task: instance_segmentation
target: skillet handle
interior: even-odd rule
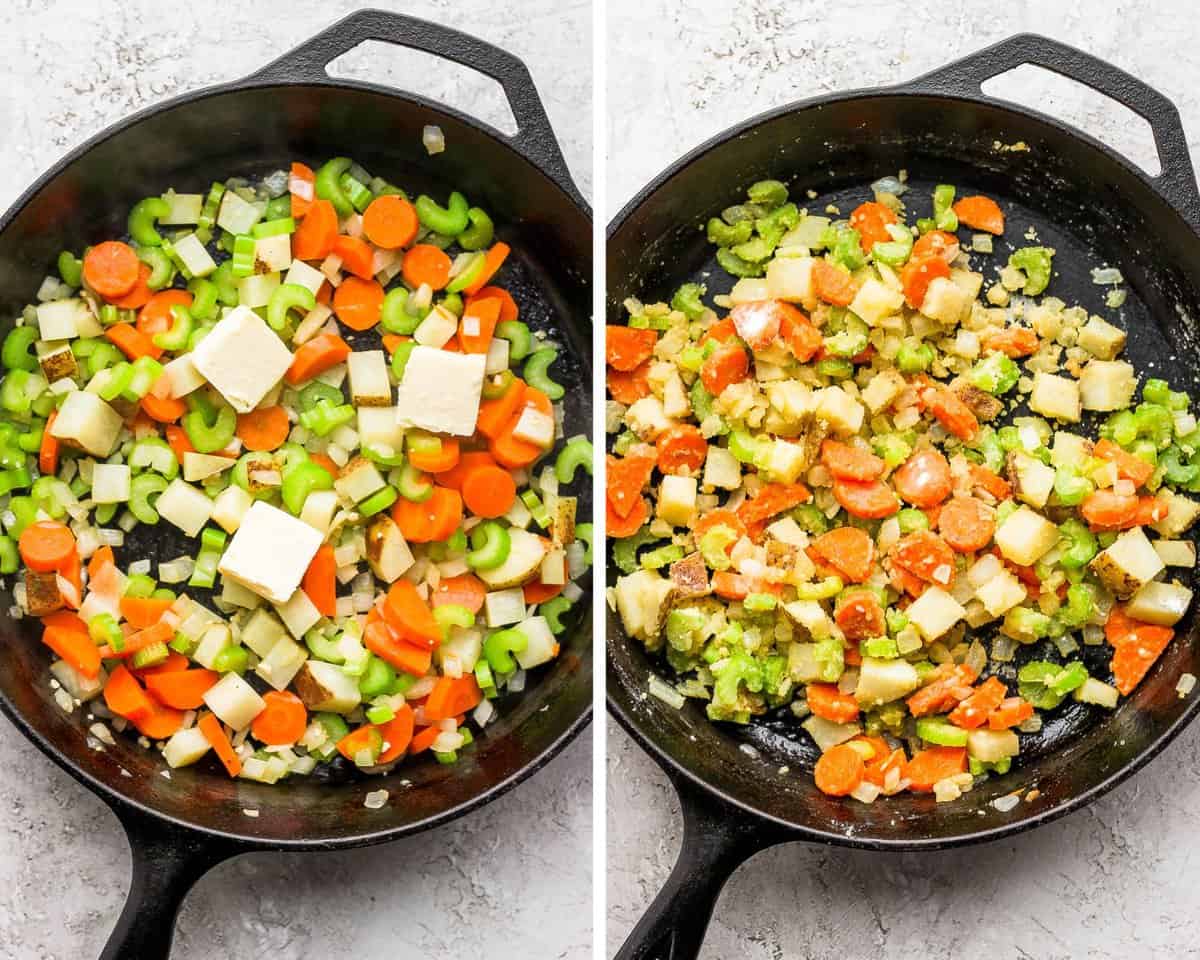
[[[252,82],[330,83],[327,64],[368,40],[386,42],[442,57],[487,75],[501,84],[519,130],[511,139],[496,131],[492,133],[510,142],[525,157],[548,174],[576,200],[582,201],[526,64],[507,51],[458,30],[418,18],[377,9],[363,9],[345,17],[245,79]]]
[[[1180,114],[1170,99],[1138,78],[1103,60],[1077,48],[1038,34],[1024,33],[1015,35],[915,79],[903,87],[909,89],[980,98],[984,81],[1026,64],[1039,66],[1090,88],[1124,105],[1147,121],[1152,132],[1161,167],[1160,175],[1150,178],[1161,194],[1193,224],[1200,224],[1200,195]]]
[[[204,836],[169,824],[127,807],[114,804],[113,808],[124,828],[131,849],[132,879],[127,900],[115,927],[100,956],[100,960],[168,960],[174,935],[176,914],[189,890],[209,868],[245,850],[231,842]]]
[[[735,869],[756,853],[785,839],[770,827],[704,792],[681,777],[671,775],[681,802],[684,822],[684,830],[680,854],[665,884],[615,956],[613,960],[696,960],[701,950],[708,924],[720,892]]]

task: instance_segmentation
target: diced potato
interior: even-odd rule
[[[67,662],[62,660],[55,660],[50,667],[51,674],[62,686],[73,699],[84,703],[96,697],[102,692],[107,680],[107,673],[102,667],[97,676],[93,678],[86,677]]]
[[[276,690],[282,691],[287,688],[307,660],[307,650],[291,639],[284,637],[274,644],[267,655],[263,657],[255,669],[255,673]]]
[[[1055,477],[1055,470],[1041,461],[1021,451],[1014,451],[1009,454],[1009,470],[1017,499],[1037,508],[1044,507],[1053,489]]]
[[[285,638],[286,630],[284,626],[274,614],[264,608],[260,608],[251,615],[242,628],[240,638],[242,643],[260,657],[266,657],[276,643]]]
[[[383,515],[374,520],[368,528],[366,537],[367,545],[367,560],[374,574],[386,583],[392,583],[412,567],[414,560],[411,550],[399,528],[390,516]]]
[[[450,638],[441,644],[435,652],[435,661],[443,668],[448,658],[456,658],[463,675],[472,672],[482,653],[482,637],[480,631],[475,629],[465,629],[456,627],[452,629]]]
[[[937,640],[966,615],[966,611],[951,595],[939,587],[933,586],[928,589],[908,607],[907,612],[910,621],[927,641]]]
[[[816,413],[819,418],[827,423],[837,433],[847,437],[856,434],[861,430],[865,417],[865,410],[862,404],[850,396],[840,386],[829,386],[816,393]]]
[[[458,320],[456,316],[439,304],[425,317],[414,331],[413,336],[414,341],[423,346],[434,348],[441,348],[458,332]]]
[[[674,526],[687,526],[695,516],[696,510],[698,486],[696,478],[668,475],[662,479],[656,512],[659,518]]]
[[[575,533],[578,504],[577,498],[560,496],[551,518],[550,531],[552,539],[555,545],[561,547],[566,546],[575,541],[576,537]]]
[[[254,501],[252,496],[243,488],[234,483],[222,490],[213,503],[211,519],[229,533],[234,533],[240,525],[242,519],[250,508]]]
[[[343,714],[351,712],[361,703],[361,695],[356,678],[348,676],[339,666],[321,661],[308,659],[294,677],[294,683],[297,694],[310,711],[325,711]]]
[[[217,265],[199,238],[193,232],[177,240],[174,244],[175,253],[191,274],[196,277],[205,277],[216,271]],[[279,235],[271,252],[272,261],[280,261],[284,267],[291,261],[290,242],[290,235]],[[256,253],[263,262],[269,262],[259,254],[256,248]],[[256,242],[260,249],[264,241],[260,240]],[[270,266],[269,269],[280,269],[281,267]]]
[[[651,443],[663,432],[672,426],[673,422],[666,416],[662,402],[652,395],[638,400],[627,409],[625,415],[626,424],[639,438]]]
[[[614,589],[617,609],[627,634],[633,638],[641,640],[651,647],[657,646],[658,635],[661,627],[663,605],[672,588],[672,582],[650,570],[640,570],[628,576],[618,578]]]
[[[1132,618],[1154,624],[1165,626],[1173,626],[1185,615],[1194,593],[1189,589],[1176,583],[1167,583],[1152,581],[1143,585],[1130,599],[1125,612]]]
[[[870,326],[877,326],[886,317],[899,313],[904,305],[903,294],[888,287],[873,278],[868,278],[860,287],[854,299],[848,308]]]
[[[1166,566],[1174,566],[1188,568],[1193,568],[1196,564],[1196,551],[1195,546],[1192,542],[1184,540],[1156,540],[1152,545]]]
[[[1112,411],[1128,408],[1136,387],[1136,377],[1133,366],[1123,361],[1090,360],[1084,367],[1078,379],[1083,410]]]
[[[786,516],[773,522],[765,529],[768,536],[783,543],[802,548],[808,544],[808,536],[792,517]]]
[[[325,535],[329,532],[334,517],[339,507],[339,499],[336,491],[330,490],[314,491],[308,494],[301,509],[300,519]]]
[[[215,504],[203,492],[176,477],[168,486],[159,497],[155,506],[161,517],[177,527],[189,536],[196,537],[213,514]]]
[[[48,383],[52,384],[61,379],[75,377],[78,372],[78,366],[73,353],[69,346],[64,345],[38,355],[38,361],[43,375]]]
[[[1089,677],[1073,692],[1074,699],[1080,702],[1102,706],[1108,709],[1115,709],[1119,699],[1119,692],[1115,687],[1094,678]]]
[[[480,570],[477,574],[490,589],[500,589],[519,585],[530,579],[540,566],[546,552],[546,546],[542,538],[523,530],[509,529],[510,549],[507,559],[499,566],[490,570]]]
[[[335,486],[336,491],[352,503],[358,503],[385,487],[386,482],[373,462],[363,457],[356,457],[340,469]]]
[[[735,284],[729,295],[731,302],[735,304],[740,304],[770,299],[766,280],[762,278],[741,278]]]
[[[964,291],[970,300],[974,301],[979,295],[983,282],[983,275],[979,272],[967,270],[955,267],[951,271],[950,280],[957,286]]]
[[[129,465],[119,464],[98,463],[93,467],[92,480],[92,500],[99,504],[127,502],[130,496],[131,472]]]
[[[703,475],[703,486],[732,490],[736,489],[742,484],[740,463],[733,454],[725,448],[710,443],[707,452]]]
[[[47,341],[69,340],[81,336],[80,324],[86,314],[90,318],[90,312],[83,300],[76,298],[48,301],[36,306],[40,339]]]
[[[552,660],[558,654],[559,646],[545,618],[540,615],[523,620],[516,628],[527,638],[527,646],[513,655],[522,669],[528,670]]]
[[[404,437],[404,429],[398,422],[396,407],[359,407],[357,413],[358,432],[363,446],[385,446],[397,453],[402,448]]]
[[[663,395],[663,406],[665,417],[676,419],[685,419],[691,415],[691,405],[689,397],[681,378],[677,370],[672,370],[665,383]]]
[[[211,745],[199,727],[195,726],[178,730],[167,742],[163,750],[163,756],[170,768],[176,769],[190,765],[198,761],[211,749]]]
[[[236,459],[231,457],[224,457],[207,454],[203,454],[193,451],[188,451],[184,453],[183,470],[183,475],[186,482],[199,482],[216,475],[234,466]]]
[[[1077,466],[1086,462],[1086,458],[1091,455],[1092,447],[1092,442],[1081,436],[1060,430],[1055,432],[1051,454],[1051,462],[1054,467]]]
[[[784,613],[798,626],[807,631],[814,640],[820,640],[829,637],[832,631],[832,621],[819,602],[813,601],[794,601],[783,606]]]
[[[1008,730],[975,729],[968,732],[967,748],[969,756],[982,763],[993,763],[1019,755],[1019,740],[1015,732]]]
[[[285,604],[275,604],[276,611],[281,620],[295,638],[302,638],[306,632],[318,623],[321,618],[321,614],[303,589],[297,589]]]
[[[204,704],[224,723],[236,731],[244,730],[265,707],[265,700],[237,673],[231,672],[226,674],[203,695]]]
[[[920,679],[916,668],[906,660],[863,657],[855,697],[860,705],[870,707],[900,699],[915,690],[920,684]]]
[[[808,467],[803,446],[777,437],[772,443],[765,467],[765,471],[773,482],[793,484]]]
[[[930,283],[920,308],[922,314],[944,325],[953,325],[962,321],[969,313],[973,298],[965,288],[944,277],[936,277]]]
[[[894,370],[888,369],[873,377],[861,393],[861,398],[873,415],[889,407],[905,388],[906,383],[903,377]]]
[[[995,542],[1006,559],[1021,566],[1031,566],[1059,542],[1059,532],[1057,526],[1026,506],[1021,506],[1000,525],[995,534]]]
[[[526,610],[523,591],[519,586],[498,591],[490,591],[485,596],[484,611],[488,626],[492,628],[518,623],[525,618]]]
[[[51,435],[71,446],[79,448],[96,457],[105,458],[111,454],[123,425],[122,417],[108,404],[96,394],[84,391],[75,391],[68,394],[61,405],[50,429]]]
[[[1126,599],[1152,580],[1166,567],[1139,526],[1120,534],[1113,544],[1098,554],[1089,565],[1109,590],[1121,599]]]
[[[1007,611],[1023,602],[1027,595],[1026,590],[1020,580],[1007,570],[1001,570],[998,574],[994,575],[976,590],[976,596],[992,618],[1003,616]]]
[[[1098,359],[1108,361],[1114,360],[1124,348],[1126,343],[1126,335],[1124,331],[1096,316],[1092,316],[1079,332],[1077,345]]]
[[[291,247],[291,236],[286,234],[279,234],[269,237],[264,237],[256,239],[254,252],[256,269],[260,268],[268,273],[288,270],[292,264]],[[209,271],[215,270],[215,263]]]
[[[816,307],[817,301],[812,277],[813,273],[814,259],[810,257],[791,258],[776,257],[768,265],[765,273],[769,298],[801,303],[809,311]]]
[[[1200,515],[1200,502],[1164,488],[1158,492],[1158,499],[1167,504],[1167,516],[1152,525],[1152,529],[1164,537],[1178,537],[1192,527]]]
[[[226,623],[218,621],[203,621],[198,629],[199,637],[198,643],[192,654],[192,659],[205,668],[213,669],[216,658],[222,651],[233,644],[230,628]],[[184,633],[182,625],[179,632]]]
[[[392,393],[388,373],[387,363],[383,350],[354,351],[346,358],[351,396],[355,405],[359,407],[368,406],[389,407],[392,401]]]
[[[812,714],[800,725],[808,732],[822,752],[826,751],[839,744],[847,742],[862,733],[862,727],[857,723],[840,724]]]
[[[1029,398],[1030,410],[1051,418],[1071,422],[1079,422],[1081,414],[1080,384],[1069,378],[1038,371],[1034,375],[1033,388]]]
[[[563,585],[566,581],[565,573],[566,569],[565,554],[561,547],[556,547],[547,551],[540,567],[540,581],[548,585]]]

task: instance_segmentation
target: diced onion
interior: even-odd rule
[[[1094,268],[1091,270],[1092,282],[1098,285],[1117,284],[1121,284],[1124,279],[1120,270],[1113,267],[1108,267],[1104,268]]]
[[[422,142],[427,152],[431,156],[445,151],[445,139],[443,131],[439,126],[433,125],[427,125],[423,128],[422,135]]]
[[[495,716],[496,711],[494,705],[491,700],[483,699],[475,709],[472,714],[472,718],[478,726],[483,727]]]
[[[508,682],[507,687],[510,692],[517,693],[521,692],[525,689],[526,681],[526,672],[523,670],[517,670]]]
[[[149,574],[152,565],[150,559],[142,559],[130,563],[128,570],[130,575],[144,575]]]
[[[123,530],[115,530],[107,528],[99,528],[96,532],[97,539],[103,545],[114,547],[118,547],[124,545],[125,533]]]
[[[871,189],[875,194],[884,193],[888,193],[898,196],[904,195],[908,188],[899,178],[889,175],[880,178],[869,185]]]
[[[182,556],[173,560],[159,564],[159,580],[167,584],[179,583],[189,579],[194,571],[195,565],[194,559],[188,556]]]
[[[1015,808],[1021,800],[1017,794],[1009,794],[993,800],[991,804],[998,812],[1008,812]]]
[[[405,694],[406,700],[419,700],[429,695],[432,691],[436,682],[435,678],[431,677],[423,677],[413,684]]]
[[[463,746],[464,742],[464,737],[460,733],[441,732],[432,743],[431,748],[434,752],[441,753],[453,752]]]
[[[368,792],[364,799],[364,807],[374,810],[382,809],[387,803],[389,795],[388,791],[384,789]]]
[[[648,689],[650,694],[672,708],[677,710],[682,708],[686,699],[672,686],[661,679],[658,675],[651,673],[649,677]]]
[[[1176,686],[1176,690],[1180,698],[1188,696],[1196,686],[1197,679],[1195,675],[1191,673],[1184,673],[1180,678]]]

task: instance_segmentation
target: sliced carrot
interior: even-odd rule
[[[1128,695],[1134,690],[1173,639],[1174,631],[1169,627],[1131,621],[1134,625],[1115,646],[1114,652],[1110,663],[1115,685],[1121,694]]]
[[[650,329],[640,329],[615,325],[606,326],[605,353],[606,364],[620,371],[632,371],[652,356],[657,340],[657,332]]]
[[[462,484],[461,492],[464,505],[476,516],[487,518],[496,518],[504,515],[513,504],[516,498],[516,485],[510,472],[498,466],[480,466],[467,475]]]
[[[231,777],[237,777],[241,770],[241,761],[224,730],[223,726],[215,715],[210,713],[206,713],[198,720],[198,727],[213,749]]]
[[[282,745],[293,744],[303,736],[308,723],[308,713],[303,703],[297,695],[289,691],[271,690],[262,695],[266,706],[252,721],[251,732],[256,739],[267,745]]]
[[[154,703],[145,692],[137,679],[124,665],[119,665],[109,676],[103,692],[105,703],[114,714],[132,720],[148,716],[153,711]]]
[[[273,451],[286,442],[291,426],[285,407],[277,406],[261,407],[244,414],[239,414],[237,419],[236,434],[242,441],[246,449],[253,451]]]
[[[981,337],[981,345],[986,352],[1000,352],[1014,359],[1030,356],[1038,350],[1040,343],[1038,336],[1033,330],[1022,327],[1008,327],[1003,329],[990,331]]]
[[[735,344],[727,344],[714,350],[703,363],[701,369],[701,380],[706,390],[714,396],[719,396],[728,386],[745,380],[749,375],[750,368],[748,356],[743,348]]]
[[[909,789],[915,792],[930,792],[936,783],[954,775],[967,772],[967,753],[965,747],[944,747],[938,746],[917,752],[904,767],[904,777],[910,781]]]
[[[606,476],[606,496],[614,511],[620,516],[627,516],[641,497],[643,489],[649,481],[655,465],[655,460],[648,456],[637,455],[620,458],[609,455],[607,459]]]
[[[865,202],[857,207],[851,214],[849,220],[850,227],[859,232],[861,248],[869,253],[876,242],[889,242],[892,238],[886,229],[888,225],[897,223],[897,216],[888,206],[877,202]]]
[[[185,454],[189,452],[196,452],[183,428],[177,425],[170,425],[165,428],[165,436],[168,443],[175,455],[178,462],[182,464]]]
[[[52,435],[52,428],[57,415],[57,410],[50,412],[47,418],[38,452],[38,467],[41,474],[47,476],[54,475],[58,468],[60,452],[60,441]]]
[[[87,566],[89,580],[94,580],[107,567],[115,565],[114,553],[111,546],[103,545],[92,554]]]
[[[515,414],[523,407],[527,387],[520,378],[515,378],[504,394],[497,399],[481,401],[476,426],[478,432],[490,439],[498,437]]]
[[[468,304],[487,299],[498,299],[501,304],[499,319],[502,323],[519,319],[519,307],[509,292],[501,287],[492,285],[483,287],[476,293],[468,296]]]
[[[735,342],[739,339],[734,321],[730,317],[726,318],[715,323],[706,330],[700,339],[699,343],[702,347],[708,340],[716,340],[722,343]]]
[[[973,691],[971,686],[977,674],[965,664],[946,663],[937,668],[924,686],[908,697],[905,701],[914,717],[946,712],[971,695]]]
[[[152,298],[153,294],[148,285],[148,281],[153,272],[146,263],[139,263],[139,267],[137,280],[129,292],[120,297],[112,298],[108,301],[121,309],[138,309],[143,306]]]
[[[885,786],[889,775],[893,769],[901,774],[907,759],[903,749],[889,750],[885,741],[882,746],[866,765],[865,779],[874,784],[881,787]],[[860,742],[863,738],[855,738],[854,742]],[[897,783],[901,777],[897,775]],[[877,738],[870,738],[872,742]]]
[[[99,650],[86,632],[81,633],[77,630],[56,626],[49,626],[44,629],[41,641],[86,678],[94,678],[99,674],[101,659]]]
[[[149,298],[139,311],[136,322],[136,329],[148,337],[152,337],[157,334],[166,332],[173,323],[172,309],[176,306],[189,307],[193,304],[193,295],[188,291],[173,288],[159,291]]]
[[[956,551],[967,553],[984,549],[992,540],[996,527],[994,508],[973,497],[961,496],[952,498],[942,506],[937,523],[938,530],[948,545]]]
[[[845,526],[827,532],[816,538],[807,550],[811,558],[820,559],[836,569],[840,575],[850,582],[862,582],[869,577],[874,564],[875,548],[871,536],[859,528]]]
[[[137,630],[127,635],[121,650],[117,651],[106,645],[100,648],[100,654],[104,659],[117,658],[126,659],[141,650],[158,643],[169,643],[174,637],[174,628],[168,623],[161,620],[148,627]]]
[[[882,476],[886,468],[885,461],[866,450],[833,440],[826,439],[822,442],[820,450],[820,460],[834,477],[862,482],[874,481]]]
[[[393,334],[383,334],[381,338],[382,343],[389,356],[393,355],[401,344],[405,342],[411,342],[411,337]]]
[[[441,630],[428,605],[411,582],[402,579],[395,582],[389,589],[381,611],[385,621],[394,628],[402,632],[405,637],[424,642],[432,647],[440,643],[442,639]]]
[[[836,723],[849,723],[857,719],[859,712],[858,703],[852,694],[841,693],[837,685],[832,683],[809,683],[805,689],[807,705],[813,714]]]
[[[337,566],[334,554],[334,549],[331,544],[323,544],[317,551],[306,570],[301,583],[301,587],[319,613],[328,618],[336,615],[336,572]]]
[[[419,228],[419,219],[413,205],[403,197],[398,195],[384,195],[373,200],[363,213],[363,232],[370,241],[380,248],[393,250],[408,246],[415,238]]]
[[[793,508],[812,499],[812,493],[801,483],[771,483],[763,486],[755,497],[744,502],[738,509],[738,516],[748,529],[768,520],[780,513]]]
[[[614,511],[611,501],[606,498],[606,530],[609,537],[618,538],[631,536],[644,525],[649,518],[649,507],[645,498],[638,498],[628,514],[621,516]]]
[[[368,623],[364,631],[363,642],[368,649],[397,669],[417,677],[423,677],[430,669],[433,651],[431,647],[407,642],[402,638],[383,621]]]
[[[449,281],[452,263],[448,255],[438,247],[428,244],[417,244],[405,252],[402,264],[402,274],[404,279],[411,287],[416,288],[424,284],[436,291],[445,287]]]
[[[144,677],[146,690],[161,703],[166,706],[181,710],[199,709],[203,704],[203,695],[220,680],[220,674],[215,671],[206,669],[186,669],[177,671],[158,673]]]
[[[435,485],[433,495],[421,503],[414,503],[402,498],[398,500],[393,508],[392,516],[407,541],[421,543],[442,541],[449,537],[462,521],[462,501],[460,492]]]
[[[26,566],[35,571],[45,573],[59,570],[76,550],[76,540],[70,529],[64,524],[52,521],[38,521],[28,525],[22,532],[18,540],[19,553]]]
[[[115,345],[131,360],[136,360],[144,356],[148,356],[156,360],[163,355],[163,350],[155,345],[151,338],[137,330],[133,325],[126,323],[119,323],[109,327],[105,331],[105,336]]]
[[[1017,726],[1034,715],[1034,708],[1029,702],[1020,697],[1010,697],[1003,700],[987,718],[987,724],[990,730],[1002,730]]]
[[[514,432],[521,415],[519,410],[489,444],[489,450],[500,465],[512,469],[521,469],[530,466],[547,451],[543,448],[514,436]],[[553,416],[553,404],[542,391],[526,386],[524,397],[524,406],[537,410],[548,417]]]
[[[131,721],[141,734],[152,740],[167,740],[183,727],[184,711],[161,705],[151,700],[152,707],[148,715]]]
[[[933,230],[923,235],[915,241],[909,259],[917,260],[930,256],[934,256],[944,260],[948,263],[955,259],[960,251],[960,245],[957,237],[953,234],[943,231]]]
[[[943,387],[925,390],[923,397],[926,406],[943,426],[958,438],[968,442],[972,441],[980,428],[973,411],[951,390]]]
[[[1127,529],[1160,520],[1166,515],[1166,505],[1152,497],[1139,497],[1135,494],[1119,494],[1107,489],[1101,489],[1089,494],[1080,505],[1080,514],[1093,531],[1114,531]]]
[[[816,259],[813,264],[812,279],[816,295],[819,299],[837,306],[847,306],[853,301],[857,291],[857,285],[849,272],[823,259]]]
[[[803,313],[796,309],[794,315],[787,315],[781,319],[780,336],[798,361],[807,362],[817,355],[823,345],[823,338],[820,332]]]
[[[416,469],[429,473],[440,473],[451,469],[459,463],[460,453],[460,445],[458,441],[452,438],[440,437],[440,446],[437,451],[432,452],[410,448],[407,452],[409,461]]]
[[[499,321],[502,304],[498,298],[472,300],[464,309],[459,328],[458,338],[463,352],[469,354],[486,354],[493,338],[495,329]]]
[[[814,777],[816,785],[822,792],[830,796],[846,796],[859,786],[865,777],[866,769],[862,756],[852,747],[847,744],[839,744],[824,752],[818,760],[814,768]]]
[[[292,255],[294,259],[305,260],[322,260],[332,252],[337,238],[338,220],[336,210],[328,200],[318,198],[313,200],[292,237]]]
[[[997,235],[1002,234],[1005,226],[1004,214],[996,202],[990,198],[982,195],[962,197],[952,207],[961,225]]]
[[[180,419],[187,411],[186,403],[180,398],[166,398],[158,397],[151,393],[147,393],[140,401],[140,408],[150,419],[159,423],[172,423]]]
[[[680,474],[695,475],[704,464],[708,449],[708,443],[699,429],[692,424],[677,424],[662,432],[656,440],[657,463],[660,471],[664,474]]]
[[[316,197],[315,188],[315,172],[305,164],[295,161],[291,163],[289,178],[290,212],[292,217],[298,221],[305,217]]]
[[[320,334],[299,347],[294,354],[292,363],[285,376],[288,383],[294,386],[311,379],[334,366],[344,361],[351,351],[350,347],[341,337],[334,333]]]
[[[437,485],[461,491],[463,482],[468,475],[479,467],[490,466],[496,466],[496,461],[486,450],[460,451],[458,462],[451,469],[437,473]]]
[[[409,752],[410,755],[417,755],[430,748],[437,738],[441,731],[437,726],[429,726],[421,729],[415,733],[410,743]]]
[[[1130,480],[1136,488],[1145,485],[1154,473],[1154,466],[1141,458],[1127,452],[1108,439],[1100,439],[1094,445],[1093,450],[1094,456],[1115,463],[1119,477]]]
[[[478,276],[466,287],[464,292],[469,296],[476,294],[492,279],[506,260],[510,250],[509,245],[503,242],[497,242],[486,252],[483,266]]]
[[[440,677],[428,697],[424,706],[426,718],[434,722],[452,718],[472,710],[482,699],[482,694],[473,675],[467,674],[460,678]]]
[[[339,320],[353,331],[364,331],[373,328],[380,320],[382,306],[385,295],[383,288],[378,282],[369,277],[364,279],[357,276],[353,276],[344,279],[333,294],[332,302],[334,310]]]
[[[462,574],[454,577],[443,577],[431,593],[430,604],[434,608],[444,605],[455,605],[464,607],[473,613],[478,613],[483,606],[486,597],[487,589],[479,578],[471,574]]]
[[[732,529],[738,538],[747,535],[748,530],[736,511],[728,508],[720,508],[703,513],[692,522],[693,537],[698,543],[708,531],[716,526],[723,525]],[[732,549],[733,544],[729,544],[727,551]]]
[[[858,641],[886,635],[886,624],[884,611],[876,594],[869,590],[854,590],[846,593],[839,604],[835,614],[835,620],[849,641]]]
[[[943,501],[952,491],[952,481],[949,463],[941,452],[935,449],[925,449],[913,453],[907,461],[896,470],[891,478],[899,496],[916,507],[932,507]]]
[[[83,265],[83,276],[88,285],[106,299],[120,297],[130,292],[135,286],[138,279],[140,264],[135,251],[129,245],[119,241],[105,241],[90,248],[84,256]]]
[[[953,551],[940,536],[928,530],[917,530],[903,537],[892,547],[890,554],[892,563],[901,567],[923,580],[945,586],[953,582],[955,567],[955,556]]]
[[[371,280],[374,275],[373,267],[374,255],[371,245],[361,238],[344,235],[340,235],[335,238],[333,249],[333,254],[341,259],[343,269],[362,280]]]
[[[982,489],[988,493],[998,502],[1008,499],[1012,495],[1011,487],[1004,478],[984,466],[971,464],[970,473],[973,488]]]
[[[892,490],[887,484],[879,480],[867,483],[844,480],[835,480],[833,486],[834,497],[843,508],[852,515],[864,519],[882,519],[899,511],[900,504]]]
[[[120,599],[120,615],[133,627],[139,630],[150,627],[159,622],[163,615],[171,606],[173,601],[165,599],[146,598],[125,596]]]
[[[929,286],[936,277],[949,278],[950,270],[948,263],[941,257],[936,255],[931,255],[916,259],[910,259],[901,270],[900,276],[902,288],[908,305],[915,309],[919,309],[923,303]]]
[[[377,761],[382,764],[391,762],[402,756],[412,742],[414,727],[414,711],[406,704],[401,704],[395,711],[392,719],[378,727],[383,739],[384,748]]]
[[[522,588],[525,602],[527,606],[542,603],[562,593],[564,584],[547,584],[539,579],[525,584]]]
[[[975,729],[984,725],[988,718],[1005,700],[1007,693],[1004,683],[996,677],[990,677],[977,687],[973,693],[959,704],[948,716],[950,722],[964,729]]]

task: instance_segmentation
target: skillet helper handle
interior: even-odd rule
[[[127,900],[115,927],[100,956],[100,960],[168,960],[174,936],[176,915],[187,893],[203,874],[219,863],[243,851],[229,842],[199,835],[126,808],[116,807],[115,811],[125,830],[130,847],[132,860],[132,878]]]
[[[680,778],[672,776],[682,805],[684,828],[681,850],[675,866],[662,889],[615,956],[613,960],[695,960],[699,955],[711,916],[720,892],[735,869],[757,852],[782,840],[769,828]]]
[[[509,52],[463,32],[426,20],[378,9],[364,9],[349,15],[248,77],[249,82],[328,83],[327,65],[369,39],[410,48],[455,62],[489,76],[501,85],[518,128],[517,135],[506,139],[530,161],[553,177],[557,183],[577,200],[581,200],[529,71],[523,62]]]
[[[980,98],[984,81],[1026,64],[1038,66],[1090,88],[1126,106],[1145,120],[1151,129],[1160,163],[1161,173],[1150,179],[1160,193],[1193,225],[1200,225],[1200,195],[1180,115],[1174,103],[1163,94],[1131,74],[1082,50],[1038,34],[1025,33],[1015,35],[920,77],[905,86],[917,90]]]

